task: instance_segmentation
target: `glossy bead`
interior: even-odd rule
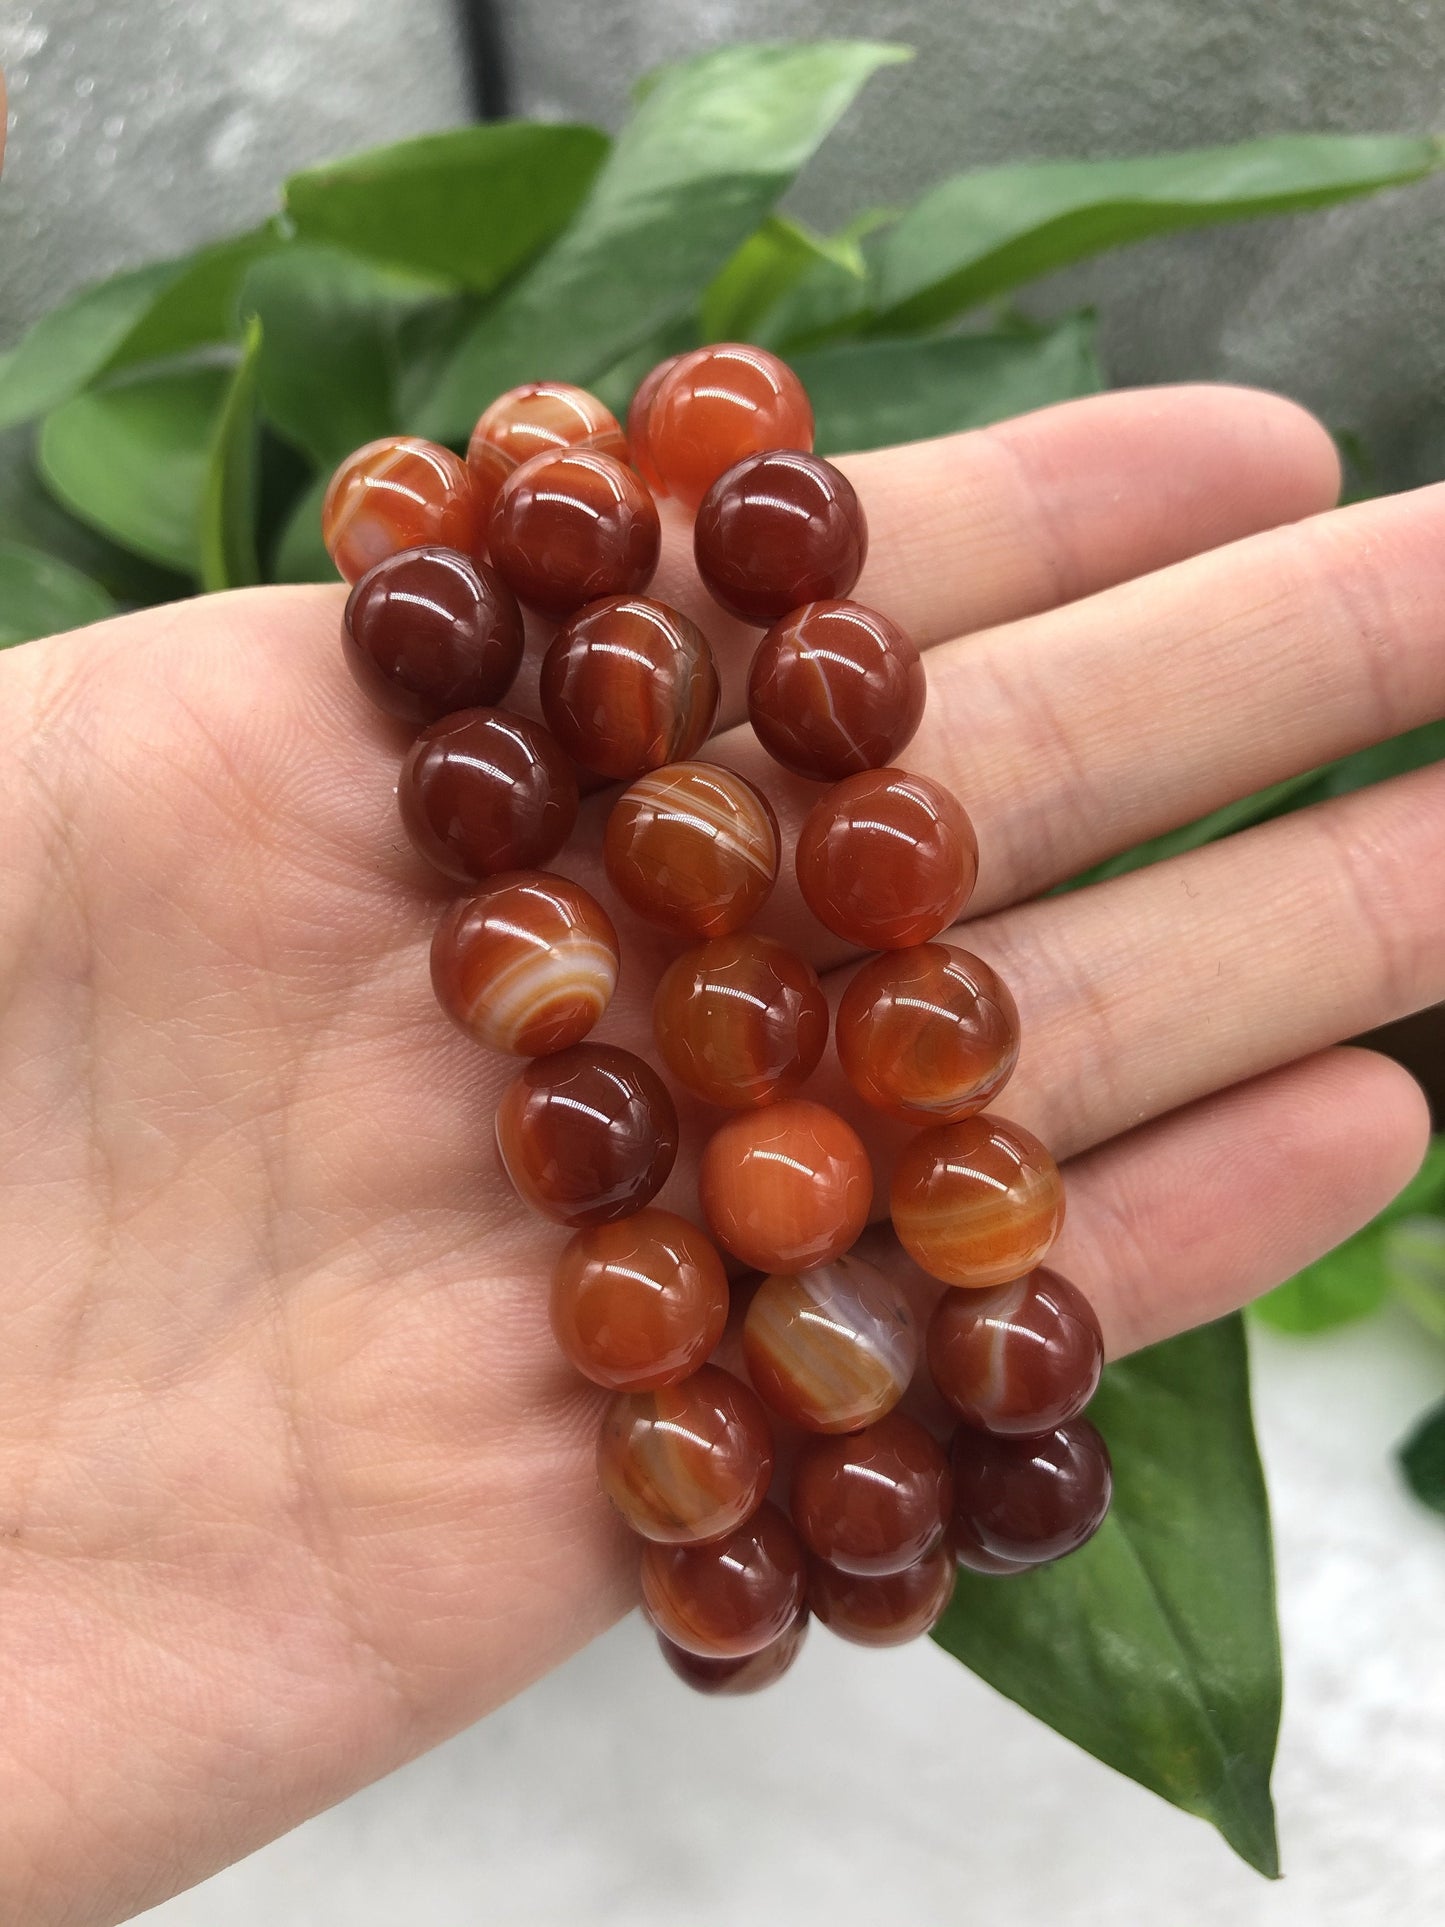
[[[602,906],[582,887],[556,875],[533,871],[504,874],[475,895],[452,904],[436,927],[431,948],[431,975],[438,1002],[460,1029],[490,1049],[538,1057],[574,1046],[592,1029],[612,998],[620,966],[616,931]]]
[[[607,1405],[599,1434],[598,1465],[601,1487],[633,1530],[649,1541],[690,1546],[728,1535],[752,1515],[765,1497],[773,1470],[772,1435],[766,1415],[754,1393],[739,1378],[707,1364],[689,1378],[648,1391],[618,1393]]]
[[[703,1658],[736,1658],[758,1652],[786,1634],[796,1623],[805,1603],[806,1579],[804,1553],[789,1521],[776,1507],[765,1503],[747,1522],[714,1544],[681,1546],[650,1543],[643,1550],[641,1577],[644,1606],[655,1628],[676,1645]]]
[[[560,621],[598,598],[643,592],[654,574],[660,551],[660,525],[655,503],[636,473],[614,458],[587,448],[536,455],[509,474],[497,496],[487,525],[491,562],[522,603]]]
[[[1040,1263],[1057,1236],[1064,1217],[1064,1191],[1058,1168],[1042,1143],[1022,1128],[987,1114],[920,1132],[901,1152],[892,1179],[891,1208],[895,1232],[920,1267],[951,1285],[983,1288],[1017,1279]]]
[[[654,493],[663,493],[662,485],[651,460],[648,436],[651,406],[661,382],[682,357],[679,353],[665,359],[648,371],[635,390],[628,408],[626,430],[632,462]]]
[[[828,1039],[828,1006],[816,973],[802,957],[774,940],[748,933],[714,939],[679,956],[663,974],[654,1001],[654,1030],[660,1052],[674,1078],[697,1097],[731,1108],[751,1108],[793,1093],[816,1068]]]
[[[977,1292],[949,1291],[939,1300],[927,1332],[927,1356],[931,1377],[941,1395],[968,1425],[1001,1434],[1041,1433],[1069,1421],[1085,1408],[1098,1385],[1105,1353],[1099,1320],[1087,1298],[1070,1282],[1049,1268],[1039,1268],[1012,1282]]]
[[[790,1502],[794,1524],[808,1550],[840,1571],[869,1576],[890,1575],[922,1561],[941,1544],[951,1511],[952,1485],[948,1460],[942,1448],[919,1423],[894,1412],[851,1437],[815,1439],[803,1448],[794,1467]]]
[[[924,943],[954,922],[970,897],[977,874],[978,851],[972,826],[961,805],[947,790],[925,777],[886,767],[843,779],[813,806],[799,834],[795,859],[799,887],[812,913],[835,934],[863,949],[895,949]]]
[[[925,708],[926,678],[920,654],[906,632],[882,614],[849,600],[811,602],[791,612],[766,633],[753,657],[748,684],[748,713],[761,745],[780,764],[805,778],[833,782],[861,771],[890,764],[914,737]]]
[[[587,606],[559,630],[542,660],[540,703],[554,735],[574,760],[590,771],[616,781],[629,781],[662,765],[691,756],[710,736],[719,706],[720,688],[713,652],[700,627],[668,605],[638,596],[613,596]]]
[[[851,1084],[866,1101],[889,1116],[911,1123],[954,1122],[985,1108],[1005,1085],[1015,1068],[1019,1047],[1018,1012],[1012,996],[998,975],[983,961],[957,946],[933,942],[884,953],[862,966],[848,984],[838,1007],[836,1036],[839,1060]]]
[[[777,880],[781,840],[776,818],[766,798],[742,777],[718,766],[684,761],[640,777],[614,804],[605,831],[604,860],[612,886],[635,913],[675,935],[694,939],[727,935],[741,929],[762,907]]]
[[[382,560],[400,551],[426,547],[450,548],[479,561],[484,553],[484,523],[477,512],[466,464],[448,449],[416,437],[386,437],[359,448],[337,468],[328,487],[322,510],[323,542],[342,577],[354,583]]]
[[[788,1671],[800,1652],[806,1636],[809,1614],[805,1608],[787,1631],[754,1654],[739,1658],[708,1658],[688,1652],[660,1633],[655,1634],[662,1656],[673,1673],[694,1690],[708,1696],[734,1696],[750,1694],[772,1685]]]
[[[563,382],[537,382],[516,387],[500,395],[481,415],[470,438],[467,460],[479,511],[486,518],[508,474],[536,454],[576,447],[590,447],[624,463],[630,459],[627,441],[615,416],[595,396],[580,388]]]
[[[713,484],[699,507],[694,530],[694,556],[704,585],[719,604],[742,621],[763,627],[777,622],[801,604],[848,596],[858,578],[867,554],[867,526],[861,506],[849,480],[831,464],[809,454],[785,449],[745,457]]]
[[[1078,1549],[1103,1524],[1113,1492],[1110,1458],[1102,1437],[1087,1419],[1077,1418],[1036,1436],[1006,1438],[960,1426],[951,1445],[956,1530],[953,1537],[954,1555],[962,1563],[972,1565],[971,1550],[977,1544],[986,1556],[977,1569],[995,1571],[1002,1562],[1015,1566],[1041,1565]]]
[[[809,1561],[808,1600],[813,1612],[833,1633],[854,1643],[875,1647],[897,1646],[927,1634],[944,1614],[952,1598],[956,1575],[955,1562],[942,1546],[917,1563],[890,1575],[868,1576],[845,1573],[816,1558]]]
[[[959,1518],[955,1510],[949,1521],[945,1542],[949,1554],[957,1564],[981,1575],[1003,1577],[1018,1575],[1031,1569],[1029,1564],[1000,1558],[984,1546],[971,1524]]]
[[[694,512],[716,479],[744,457],[768,450],[791,449],[812,451],[815,419],[805,389],[791,369],[768,350],[745,344],[722,343],[709,345],[678,357],[656,387],[647,407],[646,460],[664,491]]]
[[[912,1380],[920,1352],[920,1335],[908,1299],[884,1273],[855,1255],[848,1253],[800,1272],[775,1273],[764,1280],[750,1301],[743,1328],[743,1355],[752,1384],[769,1406],[792,1424],[821,1433],[849,1433],[876,1422],[896,1406]]]
[[[493,708],[470,708],[440,719],[420,734],[403,764],[397,790],[403,826],[418,852],[448,876],[470,883],[507,870],[542,868],[556,856],[572,832],[579,808],[575,771],[550,733],[530,720]]]
[[[565,1246],[554,1268],[550,1305],[552,1330],[563,1353],[584,1376],[611,1390],[641,1391],[676,1383],[702,1367],[722,1336],[729,1310],[729,1289],[723,1263],[702,1231],[673,1213],[651,1206],[622,1221],[578,1230]]]
[[[678,1146],[678,1115],[664,1084],[651,1067],[631,1053],[612,1046],[582,1044],[535,1061],[524,1068],[501,1097],[496,1118],[496,1141],[502,1168],[523,1201],[546,1216],[575,1227],[611,1222],[634,1213],[650,1202],[671,1172]]]
[[[873,1189],[870,1161],[858,1136],[839,1115],[819,1104],[795,1097],[729,1118],[714,1132],[702,1155],[699,1183],[703,1211],[714,1237],[748,1266],[766,1272],[791,1272],[829,1263],[852,1245],[868,1221]]]
[[[356,583],[347,602],[342,627],[343,652],[357,684],[379,708],[410,723],[425,722],[472,706],[497,704],[513,682],[524,651],[524,627],[520,609],[508,586],[487,566],[446,548],[406,549],[379,562]]]

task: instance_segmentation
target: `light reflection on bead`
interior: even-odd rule
[[[463,882],[475,882],[505,871],[538,869],[552,860],[568,840],[576,821],[579,800],[575,771],[555,741],[539,724],[496,708],[473,708],[444,717],[420,734],[403,764],[397,788],[402,824],[417,851],[444,873]]]
[[[573,1228],[625,1218],[651,1201],[668,1177],[676,1156],[679,1135],[676,1109],[665,1085],[652,1068],[629,1051],[586,1042],[533,1061],[509,1084],[498,1105],[495,1128],[500,1165],[524,1204]]]
[[[929,1371],[939,1392],[967,1424],[999,1434],[1042,1433],[1075,1417],[1087,1405],[1100,1380],[1104,1353],[1100,1323],[1087,1299],[1060,1274],[1042,1267],[1022,1278],[984,1291],[949,1291],[939,1300],[927,1333]]]
[[[812,1611],[830,1631],[854,1643],[880,1648],[906,1643],[929,1632],[948,1608],[955,1586],[955,1563],[946,1548],[940,1548],[920,1562],[897,1573],[883,1576],[866,1576],[844,1573],[815,1558],[809,1561],[808,1598]]]
[[[874,1188],[866,1150],[850,1125],[827,1107],[796,1097],[735,1115],[719,1126],[702,1153],[698,1192],[712,1235],[746,1265],[766,1273],[794,1271],[829,1263],[853,1245],[867,1222]]]
[[[959,1426],[950,1449],[955,1493],[953,1551],[960,1563],[995,1572],[1002,1563],[1026,1567],[1050,1562],[1077,1550],[1096,1532],[1107,1514],[1113,1490],[1109,1452],[1096,1427],[1082,1417],[1038,1435],[1007,1438]],[[981,1546],[984,1558],[975,1562],[971,1556],[974,1545]]]
[[[742,1381],[714,1366],[705,1366],[684,1381],[651,1390],[617,1394],[607,1405],[599,1434],[598,1467],[602,1488],[633,1530],[650,1541],[679,1545],[715,1540],[731,1532],[753,1514],[765,1496],[773,1470],[773,1448],[768,1420],[755,1394]]]
[[[487,526],[492,563],[522,603],[558,620],[603,597],[641,593],[653,577],[660,553],[660,525],[655,503],[636,473],[611,456],[582,447],[535,455],[508,475],[495,500]]]
[[[852,1253],[800,1272],[771,1275],[756,1289],[743,1326],[743,1353],[750,1380],[767,1403],[792,1424],[821,1433],[851,1433],[884,1417],[906,1393],[918,1361],[921,1342],[916,1321],[904,1293],[882,1271]]]
[[[710,736],[720,701],[720,685],[711,646],[700,628],[682,613],[660,602],[639,596],[613,596],[587,605],[558,631],[543,658],[539,694],[544,715],[561,745],[579,765],[606,778],[625,782],[693,754]]]
[[[644,1606],[655,1628],[675,1644],[704,1658],[739,1658],[758,1652],[783,1636],[795,1624],[804,1607],[806,1587],[804,1554],[790,1523],[772,1504],[764,1504],[746,1523],[721,1540],[710,1545],[670,1546],[650,1542],[643,1550],[641,1578]]]
[[[656,770],[633,783],[613,805],[604,836],[604,861],[612,886],[635,913],[675,935],[693,938],[724,936],[742,928],[760,909],[772,891],[779,867],[780,838],[776,817],[763,794],[734,772],[702,762],[681,762]]]
[[[920,1562],[942,1542],[951,1511],[952,1485],[947,1456],[929,1432],[914,1420],[894,1411],[853,1436],[818,1438],[805,1445],[794,1466],[790,1504],[795,1525],[810,1551],[837,1569],[867,1576],[887,1575]]]
[[[748,344],[714,343],[676,358],[647,401],[645,444],[647,465],[665,492],[693,512],[717,478],[744,457],[774,449],[812,450],[814,427],[812,409],[803,386],[791,369],[768,350]]]
[[[729,1310],[729,1288],[721,1259],[703,1232],[673,1213],[651,1206],[620,1222],[587,1228],[573,1235],[554,1267],[550,1306],[551,1326],[562,1351],[583,1375],[611,1390],[648,1390],[678,1382],[703,1366],[722,1336]]]
[[[616,418],[597,397],[576,386],[560,382],[536,382],[508,390],[489,405],[476,424],[468,445],[467,462],[480,515],[487,517],[507,476],[531,456],[570,447],[591,447],[622,462],[629,461],[628,443]]]
[[[977,876],[977,843],[969,818],[952,794],[930,779],[894,768],[867,771],[842,780],[814,805],[799,834],[795,858],[799,887],[810,910],[831,932],[862,949],[894,949],[925,943],[954,921],[965,906]]]
[[[484,525],[478,514],[466,465],[448,449],[416,437],[386,437],[359,448],[338,467],[328,487],[322,510],[322,537],[336,567],[348,581],[356,582],[380,561],[400,551],[427,546],[457,550],[478,562],[484,555]]]
[[[1064,1192],[1057,1166],[1045,1147],[1029,1131],[986,1114],[921,1132],[905,1146],[896,1163],[891,1190],[892,1223],[901,1242],[922,1269],[954,1286],[987,1287],[1007,1282],[1036,1267],[1052,1245],[1064,1220]]]
[[[437,926],[431,949],[432,980],[439,1003],[460,1029],[490,1049],[536,1057],[575,1045],[592,1029],[612,998],[620,966],[616,931],[602,906],[576,883],[540,871],[502,875],[476,895],[451,905]]]
[[[954,945],[934,942],[886,952],[863,965],[849,982],[838,1008],[836,1037],[839,1060],[852,1085],[866,1101],[889,1116],[919,1124],[957,1121],[986,1107],[1009,1080],[1017,1061],[1019,1048],[1018,1014],[1013,998],[998,975],[980,959]]]
[[[663,974],[654,1001],[654,1032],[663,1058],[676,1081],[703,1100],[729,1107],[750,1108],[793,1093],[817,1067],[828,1038],[828,1008],[816,973],[803,958],[770,938],[741,934],[716,939],[681,954]]]

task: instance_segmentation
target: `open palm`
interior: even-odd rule
[[[0,1350],[1,1916],[30,1923],[113,1921],[214,1869],[484,1712],[597,1632],[631,1600],[632,1564],[591,1469],[598,1397],[559,1362],[547,1328],[545,1279],[560,1238],[520,1209],[493,1168],[490,1117],[512,1065],[478,1051],[441,1019],[427,983],[426,944],[446,890],[405,845],[392,796],[404,738],[351,687],[336,646],[341,590],[263,590],[153,611],[14,652],[1,662],[0,1243],[6,1258]],[[1445,698],[1445,492],[1331,512],[1337,469],[1324,432],[1284,402],[1227,390],[1177,390],[1080,402],[995,430],[848,461],[874,531],[861,597],[901,620],[929,652],[930,712],[905,761],[956,788],[980,830],[982,877],[965,939],[1016,988],[1026,1043],[1002,1108],[1068,1158],[1070,1214],[1058,1261],[1095,1298],[1115,1353],[1217,1315],[1283,1277],[1367,1219],[1412,1173],[1427,1128],[1420,1094],[1392,1064],[1334,1042],[1445,994],[1445,770],[1433,769],[1084,892],[1039,898],[1082,867],[1257,788],[1440,714]],[[769,768],[737,717],[748,634],[720,618],[689,579],[678,527],[656,591],[702,616],[725,666],[724,731],[710,752],[764,781],[791,833],[809,791]],[[597,1037],[646,1049],[648,1002],[667,947],[624,920],[624,984]],[[830,970],[849,962],[783,881],[766,922]],[[704,1118],[692,1115],[666,1202],[688,1212]],[[606,798],[593,798],[565,866],[592,877]]]

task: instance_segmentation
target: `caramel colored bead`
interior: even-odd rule
[[[491,510],[488,533],[492,564],[524,604],[558,620],[603,597],[642,593],[655,573],[660,551],[660,523],[654,501],[634,471],[612,457],[588,448],[538,454],[508,474]]]
[[[784,1636],[795,1624],[804,1607],[806,1587],[804,1554],[790,1523],[776,1507],[765,1503],[747,1522],[714,1544],[679,1546],[649,1544],[644,1548],[641,1575],[644,1606],[656,1630],[683,1650],[707,1658],[739,1658],[758,1652]]]
[[[986,1572],[1044,1564],[1079,1549],[1103,1523],[1112,1497],[1112,1474],[1108,1450],[1100,1434],[1087,1419],[1079,1418],[1035,1436],[1007,1438],[959,1426],[950,1449],[954,1484],[953,1553],[958,1562]]]
[[[991,968],[966,950],[937,941],[882,954],[864,965],[851,980],[838,1006],[836,1038],[840,1063],[856,1091],[875,1108],[906,1123],[955,1122],[985,1108],[1005,1085],[1016,1066],[1019,1047],[1018,1014],[1011,993]]]
[[[432,982],[441,1007],[464,1032],[490,1049],[530,1056],[553,1053],[578,1043],[593,1027],[611,1001],[620,968],[616,931],[605,911],[588,892],[565,878],[534,871],[501,875],[478,894],[451,905],[436,928],[431,949]]]
[[[874,1188],[867,1152],[851,1127],[837,1114],[817,1103],[795,1098],[729,1118],[715,1132],[702,1153],[699,1198],[713,1236],[746,1265],[765,1272],[792,1272],[830,1263],[851,1246],[867,1223]]]
[[[926,677],[919,651],[903,630],[885,616],[850,600],[811,602],[785,616],[766,633],[753,657],[748,686],[749,715],[762,747],[780,764],[805,778],[832,782],[862,771],[890,764],[914,737],[925,709]]]
[[[403,826],[418,852],[448,876],[472,883],[507,870],[542,868],[562,849],[576,822],[579,793],[574,769],[550,734],[537,723],[495,708],[472,708],[442,718],[419,736],[403,764],[397,790]]]
[[[940,1394],[970,1426],[1001,1434],[1030,1434],[1049,1430],[1077,1416],[1089,1402],[1100,1380],[1104,1354],[1101,1327],[1093,1308],[1081,1292],[1058,1273],[1042,1267],[1017,1280],[979,1292],[949,1291],[938,1302],[927,1333],[929,1371]]]
[[[706,346],[678,357],[656,388],[648,406],[646,437],[647,462],[664,491],[694,512],[713,483],[744,456],[780,449],[812,450],[814,431],[813,412],[803,386],[791,369],[767,350],[752,345],[723,343]]]
[[[710,764],[683,761],[639,778],[615,803],[607,823],[604,846],[605,868],[615,890],[635,913],[675,935],[694,939],[727,935],[739,930],[762,908],[777,878],[781,841],[776,817],[765,797],[739,775]]]
[[[830,1631],[854,1643],[874,1647],[898,1646],[925,1635],[937,1624],[952,1599],[956,1576],[954,1560],[942,1546],[918,1563],[890,1575],[868,1576],[845,1573],[816,1558],[809,1561],[808,1598],[812,1611]]]
[[[669,605],[637,596],[613,596],[584,608],[559,631],[546,652],[541,672],[539,700],[556,738],[579,765],[611,780],[627,781],[691,754],[707,741],[717,715],[721,689],[711,646],[698,626]]]
[[[829,463],[804,452],[777,450],[744,458],[712,484],[698,511],[694,533],[695,560],[705,587],[721,606],[744,622],[760,626],[774,624],[802,604],[848,596],[858,578],[867,554],[867,528],[862,508],[849,480]]]
[[[561,1349],[575,1367],[594,1382],[612,1390],[639,1391],[677,1383],[703,1366],[723,1334],[729,1310],[729,1289],[722,1261],[704,1233],[673,1213],[651,1206],[617,1223],[595,1226],[575,1233],[558,1258],[553,1275],[550,1308],[552,1328]]]
[[[679,956],[661,977],[654,1004],[654,1031],[662,1057],[675,1079],[696,1096],[729,1108],[750,1108],[793,1093],[816,1068],[828,1039],[828,1006],[816,973],[803,958],[770,938],[741,934],[712,940]]]
[[[809,1615],[805,1607],[789,1630],[755,1653],[738,1659],[706,1658],[686,1651],[660,1633],[656,1634],[659,1648],[671,1671],[692,1689],[707,1696],[734,1696],[750,1694],[772,1685],[789,1670],[801,1650],[806,1635]]]
[[[650,1202],[670,1174],[678,1147],[678,1121],[672,1100],[658,1074],[634,1054],[612,1046],[582,1044],[540,1059],[526,1066],[502,1095],[494,1127],[501,1166],[522,1200],[542,1214],[574,1227],[605,1223],[626,1217]]]
[[[513,682],[524,651],[523,619],[515,597],[493,570],[449,549],[423,548],[402,551],[377,563],[357,582],[347,602],[342,625],[343,652],[358,686],[379,708],[410,723],[425,722],[472,706],[497,704]]]
[[[478,515],[466,466],[452,451],[416,437],[387,437],[359,448],[336,469],[322,507],[322,540],[342,577],[355,583],[379,562],[400,551],[426,547],[450,548],[479,561],[484,553],[484,523]]]
[[[1031,1133],[989,1114],[920,1132],[901,1152],[892,1179],[891,1208],[895,1232],[920,1267],[951,1285],[983,1288],[1018,1278],[1038,1265],[1056,1239],[1064,1217],[1064,1192],[1058,1168],[1044,1146]]]
[[[843,779],[813,806],[798,837],[795,860],[799,887],[812,913],[832,932],[863,949],[896,949],[924,943],[950,925],[963,910],[977,877],[977,842],[966,812],[946,789],[924,777],[885,767]]]
[[[878,1268],[847,1252],[830,1262],[821,1262],[805,1271],[768,1276],[753,1295],[743,1326],[743,1355],[752,1384],[770,1407],[794,1425],[821,1433],[849,1433],[876,1422],[896,1406],[911,1382],[919,1357],[920,1339],[914,1315],[903,1293]]]
[[[648,439],[651,405],[663,380],[683,356],[673,355],[656,364],[643,378],[634,392],[628,410],[626,428],[632,463],[656,495],[664,492],[661,481],[652,462]]]
[[[499,396],[482,414],[471,436],[466,458],[479,510],[485,519],[509,473],[537,454],[588,446],[624,463],[630,459],[627,441],[615,416],[590,392],[562,382],[538,382],[516,387]]]
[[[947,1456],[931,1435],[913,1420],[894,1412],[851,1437],[812,1440],[802,1451],[793,1470],[791,1516],[804,1543],[812,1553],[840,1571],[867,1576],[890,1575],[922,1561],[941,1544],[951,1511],[952,1485]]]
[[[707,1364],[689,1378],[648,1391],[619,1393],[607,1405],[599,1435],[598,1467],[601,1486],[631,1528],[650,1542],[690,1546],[724,1537],[750,1518],[764,1499],[772,1475],[773,1449],[770,1427],[760,1401],[740,1379]]]

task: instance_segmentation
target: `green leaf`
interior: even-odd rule
[[[125,547],[157,563],[191,575],[199,574],[199,515],[218,418],[231,381],[228,369],[206,366],[123,377],[74,398],[46,417],[38,442],[38,461],[47,486],[68,509]]]
[[[262,323],[254,317],[248,324],[240,361],[234,372],[215,426],[200,506],[199,567],[202,588],[212,591],[253,584],[261,580],[255,535],[258,425],[256,395],[263,336]]]
[[[337,250],[303,244],[255,265],[240,295],[245,310],[261,319],[263,334],[257,372],[261,402],[270,424],[318,465],[330,469],[354,448],[400,427],[396,397],[402,321],[432,299],[417,283]]]
[[[10,541],[0,540],[0,648],[84,626],[114,613],[115,604],[100,585],[51,556]]]
[[[1323,206],[1425,176],[1440,166],[1444,149],[1436,139],[1385,135],[1285,135],[1226,147],[1120,160],[1050,162],[1007,166],[959,175],[926,192],[885,237],[877,255],[876,325],[885,330],[931,326],[1024,282],[1120,244],[1212,223]]]
[[[570,222],[609,150],[607,136],[588,126],[511,121],[496,122],[427,135],[299,174],[285,186],[285,206],[301,238],[335,244],[358,255],[485,292],[517,270]]]
[[[933,1637],[997,1689],[1107,1764],[1212,1824],[1245,1860],[1267,1876],[1278,1875],[1278,1858],[1269,1781],[1280,1715],[1281,1683],[1268,1504],[1251,1422],[1247,1358],[1242,1321],[1235,1315],[1108,1367],[1091,1413],[1109,1443],[1115,1466],[1115,1503],[1102,1529],[1081,1551],[1051,1566],[1000,1580],[960,1571],[955,1600]]]
[[[1342,758],[1317,773],[1308,788],[1301,792],[1294,806],[1300,807],[1341,796],[1445,759],[1445,718]]]
[[[503,294],[463,341],[421,414],[420,430],[442,440],[460,440],[488,400],[519,381],[547,377],[588,382],[694,305],[702,288],[754,229],[877,67],[907,57],[902,49],[862,42],[820,42],[785,45],[728,47],[663,71],[654,80],[576,217],[548,251]]]
[[[1423,1503],[1441,1514],[1445,1514],[1445,1398],[1428,1411],[1401,1447],[1398,1455],[1402,1471],[1411,1489]]]
[[[0,429],[51,411],[102,374],[235,337],[237,333],[236,297],[247,268],[260,256],[283,245],[274,223],[174,260],[148,265],[90,286],[39,320],[0,365]]]
[[[300,496],[287,519],[276,548],[271,573],[274,580],[285,583],[336,582],[339,575],[322,539],[321,510],[330,476],[323,475],[316,478]]]
[[[812,285],[811,303],[820,303],[822,286],[835,289],[834,302],[840,312],[847,303],[860,310],[867,302],[868,281],[861,250],[853,241],[830,241],[788,218],[772,215],[743,243],[704,290],[698,315],[704,341],[749,341],[772,347],[789,327],[789,297],[796,297],[803,282]],[[814,274],[822,274],[820,283],[812,283]]]
[[[1434,1138],[1418,1174],[1370,1224],[1294,1277],[1256,1301],[1252,1311],[1261,1321],[1283,1332],[1302,1334],[1327,1330],[1363,1318],[1379,1308],[1396,1284],[1401,1249],[1395,1237],[1419,1212],[1445,1211],[1445,1137]]]
[[[1407,1217],[1389,1226],[1386,1235],[1386,1259],[1392,1293],[1434,1338],[1445,1343],[1445,1205],[1436,1205],[1437,1215]]]
[[[814,404],[818,451],[827,454],[886,446],[979,426],[1072,397],[1097,391],[1103,384],[1094,351],[1094,317],[1079,313],[1036,335],[961,335],[922,340],[906,338],[841,343],[790,358]]]

